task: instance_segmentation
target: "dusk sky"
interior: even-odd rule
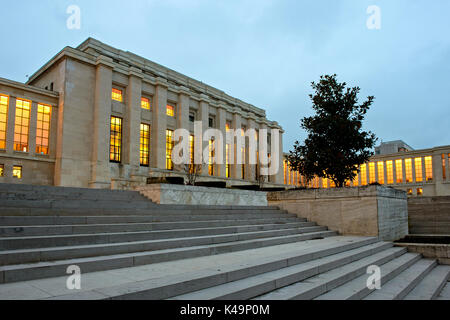
[[[376,100],[368,114],[365,126],[384,141],[400,139],[418,149],[450,144],[450,1],[446,0],[319,0],[315,1],[249,0],[240,1],[226,0],[97,0],[93,1],[30,0],[26,1],[3,1],[0,28],[2,44],[0,52],[0,77],[23,82],[65,46],[76,47],[89,36],[113,46],[137,54],[224,91],[230,95],[266,110],[268,119],[278,121],[286,132],[284,139],[284,151],[288,151],[296,140],[304,140],[305,134],[299,127],[300,118],[311,114],[312,109],[308,94],[312,93],[309,82],[318,80],[320,75],[337,73],[339,80],[361,87],[360,100],[374,94]],[[69,16],[66,12],[69,5],[78,5],[81,11],[81,29],[67,29],[66,22]],[[370,5],[377,5],[381,11],[381,29],[369,29],[365,23],[371,15],[366,12]]]

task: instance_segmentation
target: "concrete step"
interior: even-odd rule
[[[354,249],[349,250],[299,264],[286,267],[280,269],[220,285],[178,296],[171,298],[178,300],[244,300],[253,298],[292,284],[303,280],[335,268],[388,249],[393,247],[391,243],[378,242],[373,244]]]
[[[426,259],[421,259],[401,273],[393,279],[386,283],[382,285],[381,289],[374,291],[364,298],[364,300],[400,300],[404,298],[410,291],[414,289],[417,285],[437,264],[436,260]]]
[[[447,283],[442,290],[437,298],[437,300],[445,300],[449,301],[450,299],[450,282],[447,282]]]
[[[315,298],[317,300],[361,300],[376,289],[372,290],[367,287],[367,281],[369,276],[363,269],[363,273],[359,277],[351,279],[346,283],[334,289],[322,293]],[[381,286],[382,286],[412,265],[421,259],[421,255],[412,253],[406,253],[391,261],[387,262],[374,262],[367,265],[366,267],[373,265],[378,265],[381,270]]]
[[[84,273],[130,267],[155,263],[224,253],[278,245],[336,236],[337,232],[329,231],[322,231],[302,234],[286,235],[268,238],[241,239],[236,237],[235,240],[216,237],[189,238],[108,245],[98,245],[79,247],[71,247],[40,249],[11,253],[3,252],[6,256],[1,257],[0,261],[11,263],[13,258],[22,261],[35,259],[34,263],[8,265],[0,266],[0,283],[7,283],[61,276],[66,275],[66,270],[69,265],[78,265]],[[374,241],[373,238],[362,238],[360,243]],[[316,252],[310,252],[307,256],[312,257],[320,254]],[[346,248],[354,246],[355,242],[346,244]],[[81,254],[84,258],[76,258]],[[89,253],[92,257],[86,257]]]
[[[257,225],[281,225],[283,226],[297,224],[298,227],[307,227],[316,226],[315,222],[278,221],[275,219],[248,219],[240,221],[210,221],[190,222],[190,221],[162,223],[141,223],[119,224],[96,224],[84,225],[80,224],[70,225],[54,225],[14,226],[0,227],[0,237],[23,237],[51,235],[68,235],[91,234],[125,232],[153,231],[162,230],[172,230],[183,229],[206,228],[242,226]]]
[[[274,224],[258,225],[204,228],[168,230],[129,232],[110,233],[63,235],[20,237],[4,237],[0,238],[0,253],[4,250],[16,250],[38,248],[100,244],[105,244],[169,239],[195,237],[216,236],[244,235],[259,237],[268,237],[285,235],[290,234],[324,231],[328,228],[320,226],[303,227],[301,223],[290,223],[288,224]]]
[[[403,300],[434,300],[439,296],[450,277],[450,266],[444,265],[438,265],[425,276],[422,280]]]

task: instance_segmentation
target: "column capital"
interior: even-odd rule
[[[163,87],[168,88],[168,82],[165,78],[159,77],[157,77],[156,80],[156,86],[160,86]]]
[[[105,55],[101,55],[97,57],[96,62],[96,66],[105,66],[110,68],[114,68],[114,63],[112,58],[104,56]]]
[[[204,102],[209,104],[210,102],[210,100],[208,96],[202,93],[199,95],[200,101],[200,102]]]
[[[184,86],[180,86],[179,85],[178,90],[179,95],[183,95],[190,96],[190,92],[188,88]]]
[[[128,74],[129,76],[133,76],[137,77],[141,79],[143,78],[143,74],[141,70],[135,67],[130,67],[129,70]]]

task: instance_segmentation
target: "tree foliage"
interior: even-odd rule
[[[316,92],[310,96],[315,115],[310,117],[306,117],[301,120],[301,127],[307,131],[308,135],[303,144],[296,140],[294,149],[290,151],[288,158],[291,169],[299,171],[308,181],[315,176],[331,179],[339,187],[343,187],[346,181],[355,179],[359,165],[366,163],[373,154],[372,150],[377,139],[373,133],[362,130],[362,123],[367,112],[374,101],[374,97],[370,96],[362,104],[358,104],[359,87],[346,88],[346,82],[338,83],[336,74],[321,76],[318,83],[312,82],[312,87]]]

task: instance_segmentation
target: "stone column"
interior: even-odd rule
[[[245,180],[254,182],[255,180],[256,182],[255,173],[255,166],[254,164],[250,164],[250,144],[251,140],[255,140],[255,136],[249,135],[248,137],[246,134],[246,139],[248,142],[246,145],[245,166]],[[254,129],[256,129],[256,124],[254,120],[255,119],[249,118],[247,121],[248,126],[247,130]]]
[[[406,181],[406,169],[405,160],[403,157],[402,162],[402,179],[404,184],[408,183]]]
[[[140,133],[141,111],[142,80],[141,71],[137,68],[131,67],[129,71],[129,80],[127,90],[126,110],[124,119],[123,150],[123,163],[130,165],[132,169],[137,170],[140,165]]]
[[[422,161],[422,183],[426,183],[426,177],[425,162],[425,157],[421,157]]]
[[[415,162],[415,158],[413,157],[411,158],[412,164],[412,183],[414,183],[415,185],[416,181],[416,175]]]
[[[434,183],[443,181],[443,177],[442,158],[442,154],[440,153],[433,153],[432,157],[433,175],[433,181]]]
[[[279,165],[281,165],[282,166],[284,158],[283,151],[283,133],[285,133],[281,130],[280,129],[279,140]],[[278,170],[278,173],[275,178],[275,183],[279,184],[283,184],[283,179],[284,179],[282,170]],[[273,145],[272,148],[274,147]]]
[[[449,154],[447,153],[446,152],[444,156],[444,160],[446,171],[446,181],[450,181],[450,169]]]
[[[194,141],[195,145],[195,148],[200,148],[203,155],[203,150],[209,146],[209,141],[203,141],[203,136],[204,132],[208,129],[209,125],[209,100],[208,96],[204,94],[200,94],[199,112],[200,120],[202,123],[202,137],[198,138]],[[208,175],[208,158],[203,160],[202,171],[202,175]]]
[[[6,151],[8,154],[12,154],[14,150],[14,136],[15,120],[16,98],[11,96],[9,98],[8,117],[7,122],[6,143]]]
[[[88,185],[92,188],[110,188],[109,150],[110,146],[110,129],[111,107],[112,77],[113,63],[113,59],[103,56],[98,56],[96,64],[96,72],[95,89],[94,108],[93,131],[93,144],[91,163],[91,179]]]
[[[226,178],[226,111],[225,106],[221,105],[217,108],[217,129],[221,131],[223,138],[223,143],[221,147],[222,149],[222,162],[217,164],[215,168],[215,172],[216,171],[218,176],[222,178]],[[216,148],[220,148],[219,144],[216,144]],[[217,150],[216,153],[217,155]]]
[[[396,167],[396,163],[395,159],[392,160],[393,166],[393,183],[394,185],[397,184],[397,180]]]
[[[37,102],[33,101],[31,105],[29,124],[29,128],[28,147],[28,152],[30,156],[34,156],[36,153],[36,137],[37,131],[36,133],[37,127],[37,116],[38,106]]]
[[[161,169],[166,169],[166,140],[167,118],[167,91],[168,85],[166,80],[158,77],[156,80],[155,94],[153,98],[152,118],[151,137],[151,167]]]
[[[238,162],[237,154],[237,150],[235,142],[234,144],[234,161],[232,165],[231,166],[231,178],[236,179],[242,179],[241,172],[241,165],[236,163]],[[236,129],[239,133],[242,127],[242,120],[240,114],[236,113],[233,114],[232,124],[232,128],[236,131]]]
[[[189,89],[183,86],[179,87],[178,101],[176,111],[176,123],[177,129],[185,129],[189,131],[189,118],[190,98]],[[184,165],[181,166],[181,171],[184,172]],[[179,141],[175,141],[176,144]]]
[[[384,185],[388,185],[388,180],[387,169],[387,165],[386,161],[383,161],[384,165],[383,168],[384,166]]]

